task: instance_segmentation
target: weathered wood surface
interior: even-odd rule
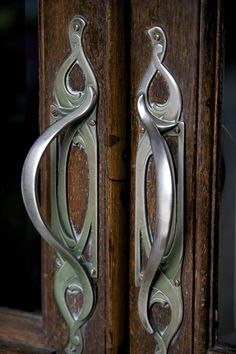
[[[127,126],[128,125],[126,100],[127,98],[125,30],[125,20],[124,1],[98,1],[83,0],[81,1],[41,1],[41,103],[42,129],[49,125],[49,107],[53,100],[52,96],[55,74],[70,50],[68,38],[68,24],[74,15],[82,15],[88,22],[85,32],[83,42],[86,54],[93,67],[99,86],[99,96],[97,121],[99,161],[99,277],[97,281],[97,306],[85,329],[85,353],[111,353],[124,351],[125,335],[128,336],[125,304],[128,298],[128,274],[126,265],[128,260],[128,235],[127,218],[129,203],[127,199]],[[52,265],[53,259],[52,252],[45,245],[46,253],[43,271],[45,282],[43,297],[44,301],[44,323],[48,333],[49,341],[61,352],[65,344],[66,328],[57,310],[52,292],[53,272]],[[86,159],[73,151],[69,166],[69,202],[73,220],[77,227],[81,227],[87,206],[86,190],[78,197],[80,190],[79,183],[75,183],[72,188],[71,183],[75,181],[79,182],[88,179],[88,172],[84,164]],[[86,182],[81,186],[86,189]]]

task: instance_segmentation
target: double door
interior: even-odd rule
[[[55,106],[55,82],[62,65],[74,50],[68,31],[70,23],[75,16],[86,21],[81,44],[96,81],[96,103],[90,122],[91,130],[96,138],[91,155],[81,142],[81,136],[70,147],[66,169],[66,195],[70,222],[77,234],[82,234],[89,207],[96,209],[84,249],[82,263],[88,260],[92,269],[85,267],[94,291],[92,315],[86,318],[79,334],[84,353],[132,353],[136,354],[165,352],[158,341],[145,329],[139,316],[138,305],[140,286],[135,280],[137,244],[135,225],[137,221],[135,217],[137,192],[136,162],[140,141],[146,132],[140,123],[137,102],[139,85],[152,58],[152,44],[147,31],[157,25],[163,30],[166,37],[166,52],[162,62],[177,84],[182,95],[180,120],[184,122],[185,130],[183,155],[179,156],[177,152],[179,142],[175,135],[171,149],[178,182],[183,179],[183,262],[175,286],[181,288],[182,312],[180,324],[174,332],[167,353],[230,353],[232,349],[217,341],[217,264],[217,172],[219,167],[217,163],[219,122],[220,42],[222,31],[222,9],[219,3],[210,0],[198,1],[114,1],[63,1],[53,1],[41,0],[39,4],[38,20],[39,32],[40,129],[42,133],[50,126]],[[5,309],[0,313],[0,345],[2,353],[63,353],[68,341],[68,326],[56,303],[53,289],[56,275],[65,260],[46,243],[42,241],[41,272],[42,299],[40,313],[36,315],[25,312]],[[43,218],[50,223],[53,218],[52,202],[53,194],[52,181],[58,171],[51,153],[47,149],[40,166],[40,207]],[[156,231],[157,179],[155,169],[155,161],[152,154],[147,163],[144,181],[146,194],[145,199],[147,224],[154,236]],[[58,296],[66,303],[69,313],[76,323],[80,315],[79,310],[89,301],[89,294],[79,285]],[[150,310],[153,325],[161,336],[168,327],[176,310],[162,302],[154,305]],[[170,95],[170,87],[158,69],[148,88],[149,100],[165,105]],[[69,72],[70,87],[75,91],[85,90],[88,82],[82,65],[73,66]],[[148,259],[140,237],[140,253],[144,272]],[[72,343],[67,349],[68,353],[77,352],[79,347]],[[97,184],[91,201],[91,182],[95,180]],[[96,171],[91,173],[91,162],[96,159]],[[183,162],[182,172],[177,172],[180,158]],[[72,31],[78,31],[78,27],[72,25]],[[171,146],[171,135],[167,141]],[[54,143],[52,150],[57,148]]]

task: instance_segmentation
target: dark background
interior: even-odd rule
[[[40,285],[40,238],[34,230],[26,214],[21,195],[20,185],[21,169],[28,150],[39,133],[38,124],[38,47],[37,1],[28,0],[24,1],[0,1],[0,35],[1,53],[0,57],[1,79],[1,89],[0,104],[1,108],[0,131],[1,170],[0,175],[0,228],[1,236],[0,259],[1,286],[0,297],[0,306],[8,307],[30,311],[39,311],[41,306]]]

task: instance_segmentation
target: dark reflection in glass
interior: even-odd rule
[[[20,186],[21,169],[27,152],[38,134],[38,72],[37,1],[1,0],[0,5],[0,35],[1,53],[0,57],[1,77],[1,86],[0,105],[1,109],[0,130],[1,134],[0,141],[1,164],[0,183],[0,230],[1,234],[0,265],[1,290],[0,295],[0,306],[9,307],[29,311],[39,311],[41,307],[40,268],[40,239],[36,234],[26,214],[21,195]]]
[[[224,55],[223,92],[221,134],[221,148],[222,152],[221,171],[221,184],[219,230],[219,266],[218,297],[218,313],[219,319],[218,336],[218,340],[221,344],[236,348],[236,62],[235,25],[234,6],[232,2],[224,2]]]

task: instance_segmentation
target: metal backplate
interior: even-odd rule
[[[96,304],[96,291],[94,282],[98,275],[97,235],[98,213],[97,189],[98,185],[96,117],[98,93],[98,88],[95,76],[83,51],[82,38],[86,22],[81,16],[75,16],[69,26],[69,37],[71,52],[60,67],[56,76],[54,91],[54,102],[51,108],[51,125],[34,143],[26,158],[22,173],[22,194],[27,211],[35,227],[41,235],[54,249],[57,253],[55,278],[54,287],[56,300],[62,314],[69,328],[69,340],[64,352],[78,354],[82,353],[84,346],[81,328],[85,325],[92,314]],[[87,156],[89,174],[87,210],[82,229],[79,233],[76,232],[71,219],[68,203],[67,179],[68,171],[68,162],[72,146],[78,145],[83,146]],[[49,144],[51,148],[51,225],[47,224],[42,216],[38,202],[37,189],[38,185],[37,180],[40,162]],[[70,84],[70,77],[71,71],[75,66],[79,66],[85,81],[83,90],[74,90]],[[84,254],[88,242],[91,249],[91,255]],[[77,308],[71,308],[71,303],[76,304]],[[82,301],[78,301],[78,297],[82,297]]]
[[[157,344],[155,353],[162,354],[167,353],[169,345],[181,323],[183,315],[183,307],[181,287],[181,273],[183,253],[183,215],[184,171],[184,123],[180,121],[182,102],[180,91],[175,81],[162,62],[166,49],[166,39],[164,31],[159,27],[153,27],[148,32],[152,45],[153,51],[151,61],[139,86],[137,104],[142,128],[140,134],[136,160],[135,203],[135,283],[140,289],[138,301],[138,308],[140,319],[146,330],[154,336]],[[148,208],[147,187],[147,171],[151,155],[154,161],[156,178],[156,196],[150,196],[156,199],[156,223],[155,232],[153,233],[149,224],[147,212]],[[150,102],[148,92],[150,84],[157,71],[167,83],[169,94],[167,101],[162,105],[155,102]],[[168,309],[171,317],[165,327],[160,329],[155,325],[156,321],[152,316],[152,309],[155,304]],[[170,149],[168,141],[170,138],[174,140],[177,147],[177,158],[174,159],[173,153]],[[142,259],[144,253],[147,261],[144,267]],[[154,315],[158,317],[158,312]]]
[[[94,289],[91,293],[91,288],[87,286],[87,281],[83,283],[83,277],[90,278],[95,278],[98,276],[97,233],[97,185],[98,181],[97,174],[97,146],[96,123],[96,106],[91,115],[81,122],[68,127],[61,141],[54,141],[51,147],[51,169],[52,173],[51,194],[52,211],[51,213],[53,230],[60,236],[61,240],[70,250],[73,255],[81,265],[80,272],[76,274],[70,263],[65,261],[58,252],[58,268],[55,275],[55,296],[62,314],[70,329],[70,342],[66,348],[66,352],[81,353],[83,348],[83,340],[80,329],[87,321],[93,310],[96,302]],[[91,84],[97,91],[97,85],[96,80],[83,51],[82,40],[82,35],[86,24],[83,18],[76,16],[71,22],[69,30],[69,36],[71,48],[71,52],[65,61],[61,66],[57,74],[54,92],[55,101],[51,108],[52,115],[51,116],[52,123],[62,118],[70,112],[76,110],[80,105],[86,94],[86,88]],[[72,146],[78,149],[82,146],[87,155],[89,175],[88,177],[89,181],[87,210],[82,229],[77,235],[69,214],[67,187],[67,177],[68,159]],[[85,81],[85,87],[84,91],[76,91],[70,87],[69,74],[77,64],[80,67]],[[76,310],[77,315],[73,314],[67,301],[65,295],[69,290],[71,301],[75,302],[79,292],[83,298],[82,308]],[[85,255],[85,247],[89,242],[91,249],[91,255],[88,260]]]

